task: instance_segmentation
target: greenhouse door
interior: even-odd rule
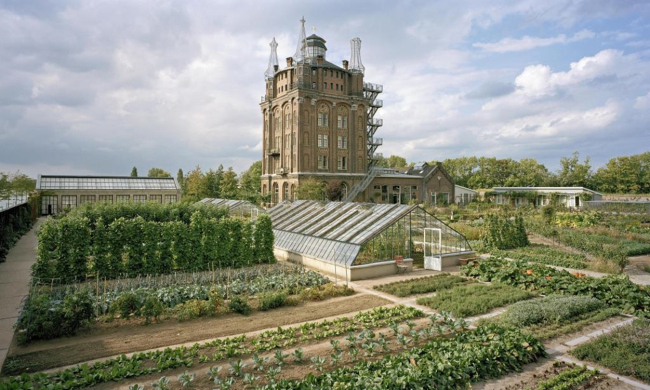
[[[440,271],[442,270],[441,241],[441,234],[442,230],[439,228],[424,228],[424,269]]]

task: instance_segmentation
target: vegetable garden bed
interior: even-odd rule
[[[430,307],[436,310],[450,312],[457,317],[467,317],[486,313],[495,308],[507,305],[515,302],[534,297],[535,294],[525,291],[503,284],[494,284],[490,285],[480,284],[465,285],[457,286],[450,290],[445,290],[439,291],[434,297],[422,297],[417,299],[417,303],[423,305]]]
[[[274,331],[268,331],[254,337],[240,336],[221,339],[201,344],[195,344],[191,347],[168,348],[151,352],[137,353],[129,357],[124,356],[95,363],[91,365],[83,364],[76,367],[59,371],[49,374],[25,374],[0,383],[0,388],[18,388],[41,387],[51,385],[55,388],[64,388],[69,389],[85,387],[104,382],[120,380],[181,367],[189,367],[197,363],[215,362],[245,356],[255,352],[259,353],[271,351],[317,340],[322,340],[343,335],[347,333],[398,325],[402,322],[413,319],[423,317],[423,312],[409,307],[400,306],[392,308],[378,308],[352,316],[312,323],[306,323],[296,327],[278,329]]]
[[[634,377],[650,384],[650,319],[639,319],[626,326],[620,327],[587,343],[580,345],[570,352],[579,359],[594,362],[611,369],[618,374]]]
[[[626,275],[607,276],[602,278],[592,278],[579,273],[574,274],[546,266],[518,261],[509,261],[495,257],[476,263],[471,263],[461,268],[461,274],[476,278],[482,281],[504,283],[525,290],[535,291],[542,294],[584,295],[595,297],[611,307],[619,309],[624,313],[633,314],[639,316],[650,316],[650,292],[647,287],[640,286],[630,281]]]
[[[455,275],[448,274],[448,272],[436,275],[396,282],[375,286],[374,289],[400,297],[404,297],[417,294],[431,293],[436,291],[450,288],[459,285],[473,283],[472,280]]]
[[[583,254],[569,253],[565,251],[545,245],[539,245],[533,244],[529,246],[514,249],[508,251],[492,250],[490,254],[501,257],[507,257],[512,259],[557,266],[576,269],[587,269],[589,266],[587,257]]]

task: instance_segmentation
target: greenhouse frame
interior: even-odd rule
[[[403,258],[406,265],[411,268],[413,259],[425,261],[425,252],[439,258],[439,267],[458,265],[458,259],[473,252],[465,237],[417,205],[359,203],[351,202],[287,201],[269,210],[275,236],[275,254],[281,259],[301,263],[338,276],[344,273],[347,280],[357,280],[394,273],[398,271],[396,260]],[[429,239],[425,243],[425,229],[435,234],[428,234]]]
[[[228,208],[230,216],[240,216],[240,217],[256,219],[260,214],[266,214],[265,210],[249,201],[241,200],[235,200],[212,198],[205,198],[196,203],[199,204],[209,204],[218,207],[223,207]]]

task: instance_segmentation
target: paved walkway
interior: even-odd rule
[[[9,252],[4,262],[0,264],[0,369],[4,363],[6,356],[14,335],[14,331],[13,327],[17,320],[22,303],[24,297],[28,295],[31,275],[30,267],[36,262],[36,252],[37,246],[36,229],[45,219],[39,219],[32,230],[24,235]]]

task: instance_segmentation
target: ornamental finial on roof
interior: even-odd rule
[[[293,57],[296,63],[300,61],[304,60],[305,54],[306,43],[305,22],[304,15],[300,21],[301,23],[301,28],[298,39],[296,51]]]
[[[278,45],[274,37],[273,40],[270,42],[271,52],[267,69],[265,73],[266,78],[273,78],[274,76],[276,67],[280,65],[279,64],[277,54],[277,49]]]
[[[360,54],[361,44],[361,39],[357,37],[351,40],[351,58],[349,67],[351,71],[361,73],[363,74],[365,72],[365,68],[362,63]]]

